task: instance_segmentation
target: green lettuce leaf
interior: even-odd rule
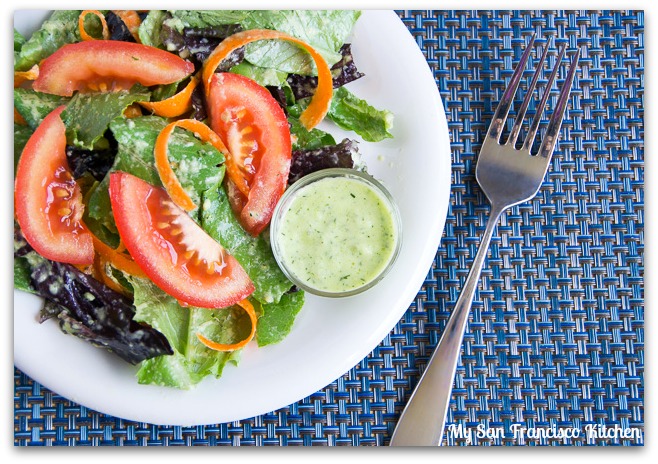
[[[222,245],[230,254],[236,258],[254,283],[255,291],[252,296],[259,301],[265,303],[278,302],[284,293],[291,288],[292,284],[279,268],[273,255],[265,232],[256,238],[245,232],[232,211],[224,187],[207,190],[204,194],[201,216],[201,225],[208,234]]]
[[[377,142],[394,136],[390,133],[393,123],[393,114],[387,110],[378,110],[364,100],[357,97],[344,87],[340,87],[334,90],[327,117],[343,129],[357,133],[366,141]],[[310,102],[310,98],[305,98],[287,107],[289,119],[298,118]],[[295,127],[291,130],[301,130]]]
[[[328,117],[340,127],[344,129],[353,131],[362,137],[365,141],[376,142],[393,137],[390,131],[393,124],[393,115],[390,111],[384,110],[379,110],[373,107],[364,100],[357,97],[344,87],[340,87],[334,91],[329,112]]]
[[[139,27],[138,34],[142,44],[159,48],[163,48],[162,40],[160,35],[161,33],[162,22],[168,17],[167,12],[160,10],[150,10],[145,19],[141,23]]]
[[[330,66],[339,61],[342,57],[339,52],[340,48],[345,42],[360,15],[360,11],[332,10],[278,10],[270,11],[260,10],[251,12],[241,23],[243,29],[272,29],[287,33],[308,43],[322,55]],[[309,54],[295,45],[284,41],[260,41],[247,45],[245,53],[245,59],[258,66],[296,74],[311,75],[317,74],[314,63]]]
[[[245,10],[170,10],[173,20],[168,23],[171,27],[175,27],[179,32],[183,32],[183,27],[202,28],[210,28],[224,25],[239,24],[249,16],[250,12]]]
[[[161,101],[169,98],[175,95],[177,92],[180,81],[169,84],[165,84],[156,86],[153,90],[151,101]]]
[[[111,215],[100,218],[95,218],[90,215],[90,208],[86,205],[83,215],[83,221],[85,224],[94,235],[103,242],[113,248],[117,248],[120,243],[120,237],[116,228],[113,218]],[[84,198],[93,198],[97,196],[104,198],[107,194],[107,191],[102,194],[96,192],[97,189],[102,188],[107,189],[107,185],[104,184],[101,188],[101,182],[96,181],[90,185],[86,194],[84,194]]]
[[[14,223],[14,288],[20,290],[31,293],[37,293],[31,282],[32,267],[28,259],[29,255],[35,255],[42,258],[34,252],[33,252],[23,256],[17,256],[16,253],[21,251],[27,244],[19,231],[20,229],[18,224],[15,220]]]
[[[165,335],[174,350],[174,354],[170,356],[162,356],[147,360],[141,363],[137,376],[139,383],[160,385],[184,389],[188,389],[207,376],[221,377],[224,366],[229,362],[237,363],[238,352],[220,352],[208,349],[196,337],[197,331],[215,341],[222,343],[234,343],[244,338],[250,332],[250,321],[243,309],[236,307],[217,310],[190,307],[182,308],[175,299],[162,291],[149,280],[130,277],[130,282],[134,290],[134,303],[136,310],[135,320],[149,325]]]
[[[112,92],[83,94],[79,93],[73,96],[61,116],[67,129],[67,141],[71,144],[86,149],[93,149],[96,143],[101,139],[113,120],[122,116],[124,110],[132,104],[138,101],[149,101],[150,93],[148,89],[140,85],[136,85],[132,89]]]
[[[273,29],[293,35],[314,47],[327,61],[330,66],[341,60],[340,48],[345,42],[360,15],[360,11],[322,10],[254,10],[250,11],[238,10],[171,10],[172,18],[167,20],[167,25],[174,28],[180,33],[184,27],[209,28],[239,23],[244,30],[253,29]],[[264,68],[271,68],[281,72],[309,75],[316,74],[314,62],[308,53],[297,46],[283,41],[260,41],[246,46],[245,59],[254,65]]]
[[[258,320],[256,337],[259,346],[263,346],[279,342],[287,336],[292,328],[296,316],[303,306],[305,299],[304,291],[300,291],[284,294],[278,303],[266,304],[262,305],[262,315]]]
[[[14,288],[24,291],[34,293],[31,283],[31,268],[26,258],[18,256],[14,256]],[[32,130],[28,126],[14,124],[14,177],[17,164],[23,149],[29,138],[32,134]],[[16,221],[14,228],[18,227]],[[16,249],[16,239],[14,241]]]
[[[288,120],[293,141],[292,148],[294,150],[311,150],[330,145],[335,145],[336,141],[332,135],[319,129],[315,128],[309,131],[302,124],[297,117],[289,115]]]
[[[145,116],[131,119],[116,119],[109,125],[118,143],[118,152],[113,166],[101,183],[90,196],[88,206],[90,217],[101,222],[111,230],[115,230],[112,215],[108,189],[110,172],[123,171],[134,175],[156,186],[162,185],[154,163],[153,149],[158,135],[167,124],[165,119],[155,116]],[[223,179],[225,168],[223,164],[224,155],[209,144],[199,140],[190,132],[176,128],[169,140],[168,149],[171,165],[184,189],[196,204],[200,204],[202,192],[219,185]]]
[[[81,12],[80,10],[55,10],[52,14],[32,36],[24,43],[15,59],[14,66],[15,71],[26,71],[39,62],[52,54],[64,45],[71,43],[80,42],[80,38],[78,24],[78,18]],[[89,33],[95,33],[91,29]]]
[[[15,177],[16,168],[21,155],[24,148],[26,144],[33,132],[29,127],[22,125],[14,124],[14,175]]]
[[[31,293],[35,293],[35,291],[32,287],[31,282],[31,268],[29,263],[26,258],[20,257],[14,257],[14,287],[15,289]]]
[[[15,29],[14,30],[14,59],[16,60],[23,45],[26,41],[25,37],[19,32]]]
[[[262,86],[267,86],[282,87],[289,86],[286,79],[288,74],[271,68],[264,68],[253,65],[245,61],[231,68],[230,72],[242,75],[250,78]]]
[[[67,104],[70,99],[65,97],[37,92],[30,89],[16,88],[14,91],[14,106],[18,112],[23,118],[32,130],[36,129],[46,116],[59,106]]]

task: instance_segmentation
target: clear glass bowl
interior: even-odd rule
[[[305,176],[296,182],[286,190],[274,211],[270,228],[270,238],[273,252],[276,260],[282,271],[294,284],[310,293],[327,297],[344,297],[358,294],[373,287],[389,272],[395,262],[400,251],[402,240],[402,228],[399,210],[390,192],[378,181],[366,173],[352,169],[338,168],[331,168],[318,171]],[[392,223],[394,243],[392,247],[392,252],[386,258],[387,262],[381,262],[378,272],[363,284],[345,290],[332,290],[315,285],[295,274],[287,262],[287,258],[279,237],[282,221],[293,203],[298,197],[298,193],[311,184],[327,178],[343,178],[362,183],[375,193],[385,206],[384,211],[390,213]],[[318,260],[330,260],[330,257],[321,257],[313,262],[320,267],[328,262],[318,262]],[[302,220],[300,227],[311,222]],[[355,226],[350,222],[350,230]],[[335,213],[340,215],[340,210]]]

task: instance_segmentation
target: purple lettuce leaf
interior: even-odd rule
[[[342,59],[332,66],[333,87],[338,88],[365,75],[356,69],[351,50],[351,44],[344,44],[340,50]],[[287,80],[297,100],[308,97],[313,95],[317,86],[317,77],[313,76],[304,76],[296,74],[290,74]]]
[[[292,159],[290,172],[288,180],[288,185],[292,184],[306,175],[323,169],[334,168],[353,168],[358,167],[358,148],[356,140],[345,139],[337,145],[328,145],[309,150],[295,150],[292,154]]]
[[[135,310],[130,299],[114,291],[71,265],[47,260],[39,255],[27,244],[19,230],[15,228],[14,243],[15,257],[24,259],[29,265],[31,270],[30,277],[32,290],[47,301],[41,313],[41,322],[56,316],[62,331],[88,341],[94,345],[109,350],[131,364],[137,364],[146,359],[173,354],[172,348],[163,334],[148,326],[134,321]]]

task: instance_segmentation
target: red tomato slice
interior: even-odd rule
[[[74,91],[102,91],[127,89],[136,83],[148,86],[173,83],[181,80],[194,71],[194,64],[173,54],[157,48],[135,43],[105,40],[94,40],[65,45],[41,63],[39,77],[33,82],[33,87],[36,91],[70,97]]]
[[[110,176],[110,195],[113,213],[121,239],[135,261],[152,281],[164,291],[186,305],[208,308],[223,308],[241,301],[254,291],[254,285],[239,263],[197,225],[186,212],[174,204],[164,189],[156,187],[132,175],[122,172],[113,172]]]
[[[61,106],[49,114],[38,127],[28,141],[23,151],[17,167],[15,185],[15,204],[16,218],[27,241],[39,254],[51,260],[68,263],[85,265],[93,263],[94,253],[91,235],[81,221],[84,209],[80,188],[71,175],[65,153],[66,143],[65,126],[59,115],[65,107]]]
[[[226,161],[229,182],[234,184],[235,195],[231,195],[231,203],[245,229],[254,236],[258,235],[269,223],[275,207],[286,187],[291,163],[291,138],[288,122],[282,109],[266,89],[247,77],[230,73],[218,73],[212,77],[208,94],[208,105],[212,129],[223,139],[230,153]]]

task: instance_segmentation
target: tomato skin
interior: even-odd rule
[[[290,169],[292,146],[289,126],[285,114],[282,109],[266,89],[247,77],[230,73],[218,73],[212,77],[207,98],[211,127],[222,139],[228,147],[230,154],[226,161],[229,182],[235,185],[228,189],[236,193],[231,203],[246,231],[255,236],[259,235],[269,223],[276,205],[286,188]]]
[[[133,259],[150,279],[161,289],[178,300],[180,304],[208,308],[221,308],[233,305],[249,296],[254,290],[254,285],[239,263],[199,227],[186,212],[174,204],[164,189],[152,185],[130,174],[118,171],[110,174],[110,197],[116,225],[122,240]]]
[[[35,250],[45,258],[60,262],[83,265],[92,264],[94,257],[94,250],[91,235],[82,222],[83,207],[81,191],[70,172],[65,152],[66,142],[65,127],[60,116],[65,107],[61,106],[49,114],[38,127],[28,141],[23,151],[16,170],[15,191],[15,206],[16,218],[27,241]]]
[[[65,45],[43,61],[40,66],[39,77],[32,83],[35,91],[70,97],[75,91],[98,91],[127,89],[137,82],[147,86],[177,82],[194,72],[194,64],[168,52],[141,44],[107,40],[94,40]]]

